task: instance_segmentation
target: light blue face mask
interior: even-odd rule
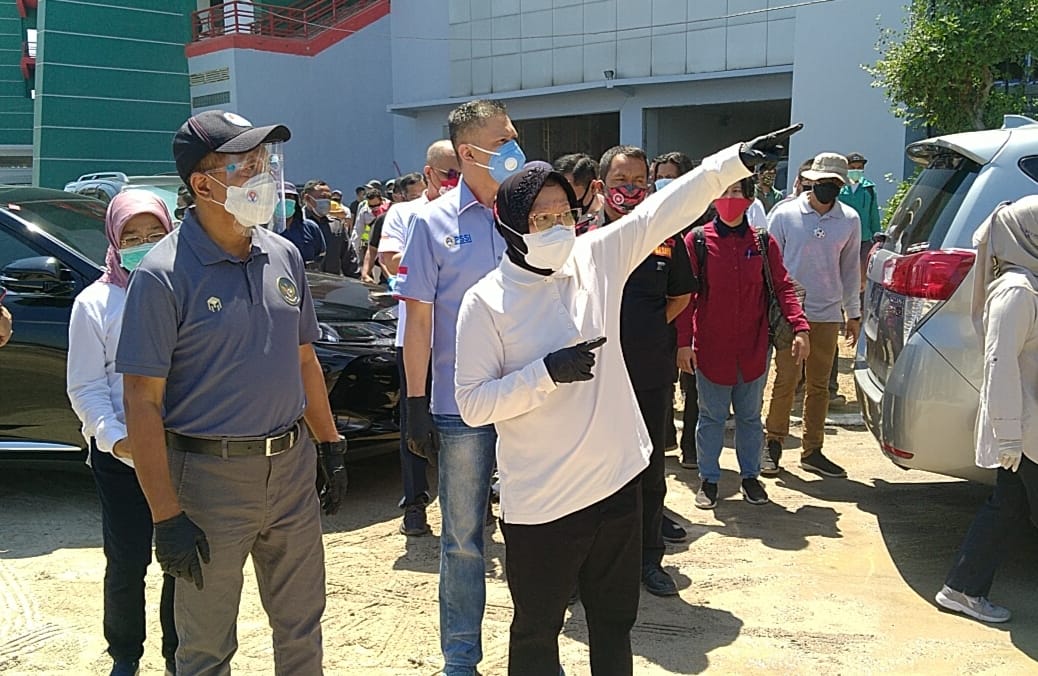
[[[120,250],[119,252],[121,264],[124,269],[131,272],[137,268],[143,258],[155,245],[154,243],[146,243]]]
[[[294,216],[296,209],[296,200],[288,199],[284,201],[279,201],[275,211],[276,216],[282,217],[286,220],[290,220]]]
[[[520,170],[526,162],[525,154],[517,142],[513,139],[499,147],[496,152],[487,150],[473,144],[468,144],[491,157],[489,165],[474,163],[478,166],[487,169],[494,180],[499,184],[504,182],[507,178]]]
[[[657,179],[654,183],[655,189],[657,192],[663,189],[667,185],[671,183],[675,179],[669,178],[663,178]]]

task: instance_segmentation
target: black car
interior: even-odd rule
[[[3,302],[15,319],[11,342],[0,350],[0,459],[24,460],[83,459],[84,442],[79,423],[66,396],[66,368],[69,317],[75,296],[100,276],[108,242],[104,233],[105,203],[92,198],[51,189],[0,186],[0,285],[8,292]],[[399,386],[394,353],[395,316],[388,299],[356,280],[315,273],[307,273],[323,337],[314,345],[326,379],[332,409],[341,432],[349,439],[351,459],[396,450],[399,437],[397,410]]]

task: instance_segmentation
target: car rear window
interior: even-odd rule
[[[958,210],[982,166],[963,156],[950,152],[936,155],[922,172],[902,201],[890,222],[888,245],[898,253],[905,254],[940,246]]]
[[[1022,172],[1034,181],[1038,182],[1038,156],[1023,157],[1019,162],[1019,166]]]

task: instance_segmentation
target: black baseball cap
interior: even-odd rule
[[[183,124],[173,139],[173,153],[178,173],[185,183],[205,156],[212,152],[234,154],[248,152],[265,143],[289,141],[291,135],[290,130],[282,124],[254,127],[249,121],[237,114],[220,110],[210,110],[194,115]]]
[[[868,162],[867,158],[862,154],[858,152],[852,152],[846,156],[848,163],[860,162],[864,164]]]

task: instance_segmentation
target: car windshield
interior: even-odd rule
[[[96,200],[84,199],[56,200],[47,199],[19,201],[12,206],[20,217],[30,222],[99,266],[103,266],[108,245],[105,229],[105,219],[106,205]]]
[[[941,246],[953,220],[981,167],[975,162],[955,153],[943,153],[934,157],[903,199],[891,220],[889,231],[892,248],[899,253],[906,254]]]

